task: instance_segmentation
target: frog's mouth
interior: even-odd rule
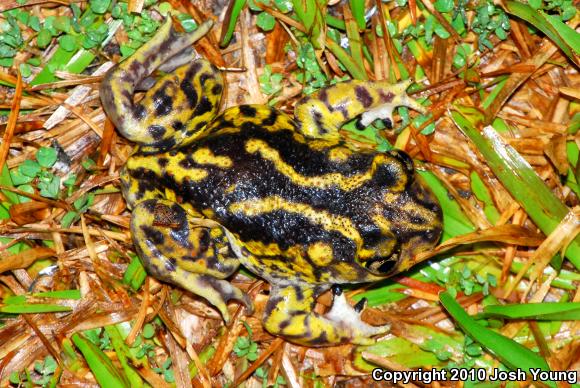
[[[392,224],[390,238],[386,237],[384,241],[373,247],[377,255],[364,261],[360,264],[375,276],[387,277],[405,271],[421,261],[418,254],[433,248],[438,242],[442,232],[442,213],[441,208],[428,187],[421,183],[419,177],[414,176],[404,194],[400,196],[400,202],[396,211],[390,211],[383,214],[384,218]],[[405,206],[409,210],[402,210]]]
[[[382,277],[389,277],[404,271],[419,263],[420,261],[416,259],[418,254],[431,248],[433,244],[425,244],[425,239],[417,237],[410,240],[402,244],[397,243],[391,255],[387,257],[377,257],[364,261],[361,265],[368,271],[375,275]]]

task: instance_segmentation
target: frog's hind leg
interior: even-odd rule
[[[392,112],[396,106],[405,106],[425,114],[425,108],[407,95],[406,90],[413,81],[408,80],[395,84],[391,84],[385,81],[366,81],[354,80],[337,84],[321,89],[317,92],[304,98],[298,102],[295,108],[295,115],[298,130],[306,136],[313,138],[335,139],[339,136],[338,132],[343,124],[360,116],[360,123],[364,128],[378,118],[393,123]]]
[[[221,74],[215,67],[205,60],[193,61],[192,43],[202,37],[211,27],[212,23],[208,21],[202,24],[192,33],[177,33],[172,27],[169,17],[152,39],[141,47],[129,58],[108,72],[101,83],[100,92],[101,100],[106,113],[124,137],[139,144],[142,152],[162,152],[177,147],[200,136],[207,124],[215,115],[219,108],[223,87],[223,80]],[[188,64],[178,67],[157,81],[146,93],[141,101],[136,102],[132,99],[137,87],[152,86],[149,77],[155,70],[175,67],[186,60]]]
[[[305,284],[287,285],[278,283],[273,285],[270,293],[270,297],[264,312],[264,326],[270,333],[284,337],[293,342],[308,346],[324,346],[349,342],[363,345],[375,343],[370,337],[388,332],[391,326],[371,326],[361,320],[360,314],[366,303],[366,300],[362,300],[353,307],[348,303],[342,290],[337,286],[333,286],[333,303],[331,308],[326,314],[322,315],[313,311],[316,296],[324,291]]]
[[[243,302],[250,311],[253,305],[247,295],[224,279],[231,275],[239,266],[238,256],[240,252],[229,232],[214,221],[191,216],[178,204],[167,200],[151,199],[139,203],[132,212],[131,225],[131,232],[137,251],[149,273],[159,279],[179,286],[206,299],[220,311],[225,321],[230,321],[226,303],[233,299]]]

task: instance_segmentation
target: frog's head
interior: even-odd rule
[[[375,243],[368,245],[374,254],[362,262],[364,267],[374,275],[385,276],[390,276],[408,269],[419,262],[414,257],[419,253],[433,248],[439,240],[442,230],[442,210],[434,195],[428,187],[415,172],[412,159],[405,153],[397,150],[389,151],[392,161],[388,166],[390,180],[398,181],[381,189],[382,203],[378,204],[374,218],[374,222],[381,230],[381,238],[374,238]]]

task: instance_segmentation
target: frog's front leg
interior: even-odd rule
[[[352,80],[321,89],[317,92],[300,100],[295,107],[295,115],[298,130],[306,136],[313,138],[322,138],[333,139],[338,137],[338,132],[342,125],[351,120],[360,116],[360,124],[365,127],[378,118],[393,123],[392,112],[396,106],[406,106],[422,113],[426,112],[425,108],[407,95],[406,90],[413,81],[408,80],[395,84],[390,84],[385,81],[368,81]]]
[[[366,303],[366,300],[362,300],[353,307],[348,303],[344,294],[339,286],[333,286],[333,303],[331,309],[324,315],[314,312],[315,298],[323,291],[307,284],[284,284],[279,283],[273,285],[270,293],[270,297],[264,312],[264,326],[270,333],[282,336],[298,344],[309,346],[321,346],[334,345],[348,342],[356,344],[365,345],[375,343],[370,337],[388,332],[391,326],[371,326],[361,320],[360,314]]]
[[[149,273],[159,279],[179,286],[206,299],[220,311],[225,321],[229,322],[229,315],[226,304],[230,299],[242,301],[248,309],[252,310],[252,304],[247,295],[224,279],[231,275],[239,266],[238,257],[241,253],[232,236],[229,232],[214,221],[192,217],[178,203],[157,199],[150,199],[139,203],[132,212],[131,225],[131,233],[138,253]]]
[[[153,87],[148,90],[142,100],[135,102],[133,98],[136,88],[156,70],[168,64],[181,63],[189,57],[193,57],[191,47],[192,43],[199,39],[211,28],[212,22],[208,21],[202,24],[193,33],[177,33],[172,27],[169,17],[151,40],[146,43],[131,56],[108,72],[101,83],[100,94],[103,107],[109,117],[124,137],[140,145],[142,152],[161,152],[184,145],[202,135],[207,123],[211,121],[219,109],[223,88],[223,78],[218,70],[206,60],[187,61],[188,64],[178,67],[156,81]]]

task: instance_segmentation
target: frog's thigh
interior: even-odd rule
[[[247,295],[224,279],[233,273],[240,265],[226,233],[225,229],[213,221],[189,216],[179,204],[170,201],[158,199],[151,199],[139,203],[132,212],[131,231],[136,248],[147,270],[158,279],[172,283],[206,299],[220,311],[227,323],[229,319],[226,303],[232,299],[241,301],[250,309],[251,303]]]
[[[205,133],[206,126],[214,117],[219,109],[223,88],[223,78],[221,74],[212,64],[205,60],[201,59],[180,67],[158,80],[152,88],[148,90],[145,96],[137,105],[136,110],[141,109],[143,113],[142,124],[144,135],[149,139],[141,145],[143,150],[165,150],[188,144]]]
[[[371,326],[362,321],[360,317],[362,306],[351,307],[348,303],[343,292],[339,289],[335,292],[332,308],[326,314],[322,315],[313,311],[318,290],[306,284],[292,285],[277,284],[272,286],[270,297],[264,312],[264,326],[270,333],[284,337],[293,342],[308,346],[322,346],[350,342],[356,344],[370,344],[374,342],[370,337],[374,335],[385,333],[389,330],[389,326]]]

